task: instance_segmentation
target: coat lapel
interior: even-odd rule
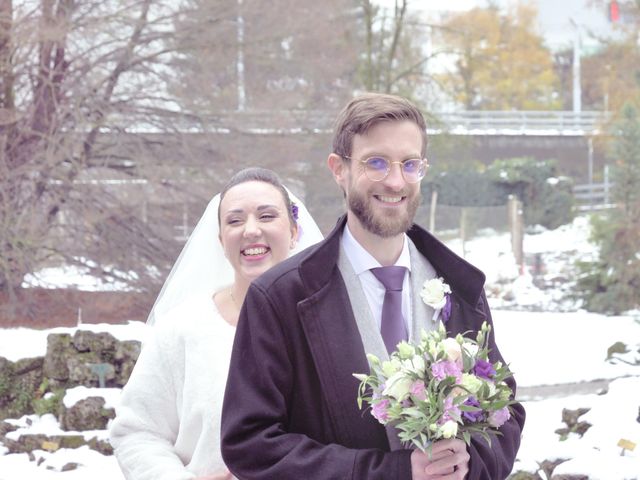
[[[364,348],[344,281],[337,265],[339,253],[340,237],[344,223],[343,220],[325,240],[312,257],[301,263],[300,274],[310,295],[298,303],[298,313],[316,369],[333,429],[340,444],[347,446],[370,445],[388,449],[384,428],[370,415],[358,409],[357,402],[359,382],[352,373],[369,373],[369,368]]]
[[[422,330],[432,330],[435,324],[433,320],[434,309],[423,302],[420,293],[425,281],[434,278],[436,274],[435,270],[424,256],[420,254],[411,240],[409,240],[409,250],[411,262],[411,293],[412,315],[412,334],[410,340],[413,343],[419,343]]]
[[[364,349],[342,277],[336,268],[336,273],[326,287],[298,304],[298,313],[314,361],[333,428],[340,443],[347,446],[360,444],[363,438],[370,442],[380,431],[380,426],[371,415],[365,414],[357,408],[357,400],[359,381],[353,377],[353,373],[369,373],[369,368]]]

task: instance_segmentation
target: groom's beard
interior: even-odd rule
[[[347,200],[349,210],[356,216],[364,228],[369,232],[384,238],[389,238],[408,231],[412,225],[416,213],[421,201],[421,194],[419,190],[413,197],[407,196],[407,201],[405,210],[401,213],[388,211],[375,211],[371,198],[367,193],[364,196],[351,187]]]

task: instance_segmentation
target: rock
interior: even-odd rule
[[[574,410],[563,408],[562,413],[562,421],[567,424],[568,427],[571,428],[578,423],[578,418],[586,413],[590,411],[590,408],[579,408]]]
[[[91,449],[95,450],[104,455],[113,455],[113,448],[111,444],[107,440],[103,440],[93,437],[86,443]]]
[[[581,421],[576,424],[573,431],[578,434],[579,434],[581,438],[588,430],[593,425],[588,422],[584,421]]]
[[[95,387],[99,386],[99,377],[93,370],[91,365],[103,363],[98,355],[92,351],[85,353],[80,353],[70,357],[67,361],[67,367],[69,374],[68,382],[75,386],[80,385],[88,387]],[[105,376],[105,380],[113,380],[115,377],[115,371],[112,366]]]
[[[94,332],[86,330],[77,330],[74,335],[73,340],[73,345],[78,352],[94,352],[100,355],[105,352],[114,350],[117,341],[115,337],[107,332]]]
[[[34,358],[24,359],[14,363],[0,356],[0,420],[7,418],[18,418],[23,415],[33,413],[33,409],[32,402],[38,391],[39,387],[43,380],[41,367],[43,362],[43,358]]]
[[[538,473],[534,473],[522,471],[518,471],[513,473],[506,479],[509,480],[542,480],[542,479]]]
[[[87,443],[82,435],[55,435],[49,436],[45,434],[23,434],[16,440],[5,439],[5,446],[9,449],[9,453],[29,453],[35,450],[42,450],[44,445],[49,444],[53,444],[57,445],[57,449],[64,448],[79,448]]]
[[[114,361],[116,365],[116,377],[115,382],[117,387],[123,387],[128,381],[131,375],[133,369],[140,354],[141,348],[141,342],[133,340],[130,341],[117,342],[114,357]]]
[[[141,342],[134,340],[123,341],[117,342],[115,350],[114,359],[118,363],[128,360],[132,360],[135,362],[139,356],[141,351]]]
[[[66,431],[102,430],[106,428],[109,420],[115,418],[115,410],[110,408],[104,408],[105,402],[104,398],[100,397],[89,397],[78,402],[70,408],[66,409],[60,419],[61,428]]]
[[[5,358],[0,356],[0,409],[4,406],[9,402],[10,392],[12,383],[12,379],[14,374],[14,363]]]
[[[65,448],[74,449],[86,445],[90,448],[99,452],[105,455],[113,455],[113,449],[107,440],[101,440],[94,437],[86,441],[82,435],[54,435],[50,436],[43,434],[23,434],[16,440],[5,439],[4,444],[9,450],[9,453],[27,453],[33,461],[35,460],[32,451],[44,449],[43,445],[48,445],[51,451],[51,445],[57,446],[53,450]]]
[[[613,357],[614,354],[623,354],[628,352],[629,351],[625,343],[618,341],[611,345],[607,350],[607,355],[606,359],[609,360]]]
[[[77,469],[79,465],[78,463],[72,462],[68,462],[70,463],[66,463],[61,469],[61,472],[71,471]]]
[[[556,459],[554,460],[545,460],[540,463],[540,468],[544,473],[546,477],[544,478],[551,478],[553,472],[556,467],[562,463],[566,462],[569,459]]]
[[[590,408],[579,408],[575,410],[567,409],[566,408],[562,410],[562,419],[568,428],[562,428],[555,431],[564,438],[571,432],[577,433],[582,437],[592,425],[588,422],[584,421],[579,421],[579,417],[590,411]]]
[[[0,441],[2,441],[3,437],[8,433],[14,431],[18,429],[18,427],[9,423],[4,421],[0,421]]]
[[[72,344],[72,340],[70,334],[56,334],[50,333],[47,338],[47,349],[43,366],[44,376],[57,380],[62,381],[68,380],[69,376],[67,365],[67,361],[71,357],[75,350]]]
[[[589,478],[587,475],[577,474],[564,474],[562,475],[555,475],[551,477],[550,476],[550,480],[589,480]]]
[[[34,371],[38,371],[42,370],[44,362],[44,357],[34,357],[32,358],[27,358],[18,360],[14,365],[14,375],[23,375]]]

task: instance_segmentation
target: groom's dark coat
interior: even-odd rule
[[[337,265],[341,233],[346,220],[344,216],[334,230],[324,241],[277,265],[255,281],[249,289],[237,328],[222,415],[222,455],[231,471],[240,479],[267,479],[324,480],[335,479],[374,480],[411,479],[410,450],[390,451],[384,427],[366,410],[359,410],[356,402],[359,384],[352,373],[368,373],[369,367],[344,283]],[[415,225],[408,233],[415,245],[452,288],[452,314],[446,326],[451,335],[471,330],[477,331],[484,320],[492,321],[483,290],[484,274],[453,253],[426,231]],[[511,470],[519,444],[525,416],[522,405],[515,404],[512,417],[501,429],[503,436],[493,436],[491,449],[482,439],[472,439],[469,480],[497,480],[506,478]],[[490,344],[492,361],[502,360],[491,333]]]

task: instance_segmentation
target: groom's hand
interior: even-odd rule
[[[462,440],[455,439],[437,441],[432,445],[431,454],[425,453],[418,450],[413,451],[411,456],[412,480],[430,480],[434,479],[445,480],[463,480],[466,476],[469,470],[469,461],[470,457],[465,444]]]
[[[228,470],[224,470],[212,475],[197,477],[193,480],[232,480],[233,476],[232,475]]]

